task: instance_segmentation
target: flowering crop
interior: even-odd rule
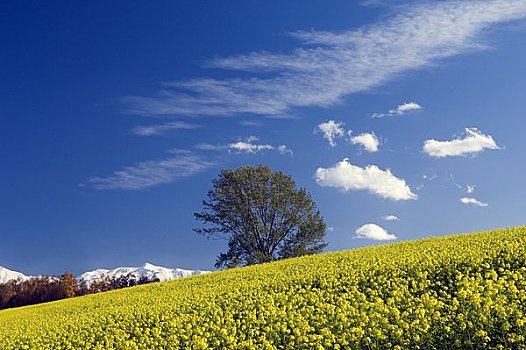
[[[292,259],[250,267],[235,269],[167,282],[158,283],[21,308],[0,311],[0,349],[349,349],[447,349],[460,348],[483,349],[526,349],[526,226],[487,232],[421,240]]]

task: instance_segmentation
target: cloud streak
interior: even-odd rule
[[[151,136],[164,134],[171,130],[182,129],[188,130],[197,128],[200,126],[181,121],[175,121],[167,123],[158,125],[147,125],[137,126],[132,129],[132,133],[141,136]]]
[[[421,110],[422,108],[418,103],[414,102],[408,102],[399,105],[394,109],[389,110],[387,113],[375,113],[370,117],[375,118],[380,118],[388,116],[400,116],[409,112]]]
[[[205,160],[193,153],[186,151],[176,151],[173,156],[158,160],[151,160],[137,163],[133,165],[124,167],[122,169],[115,171],[110,175],[106,177],[93,177],[88,179],[86,183],[81,185],[91,187],[98,190],[139,190],[148,188],[163,184],[171,183],[180,179],[188,177],[203,171],[213,165],[213,163]]]
[[[347,192],[354,191],[365,190],[380,197],[396,201],[403,200],[414,200],[419,197],[411,191],[405,180],[400,179],[393,175],[389,169],[383,170],[374,165],[368,165],[364,168],[351,164],[347,158],[346,158],[330,168],[318,168],[314,176],[316,183],[323,187],[335,187]]]
[[[307,31],[293,32],[292,36],[300,41],[301,45],[289,53],[255,52],[239,56],[219,58],[208,63],[211,67],[257,73],[251,77],[218,79],[202,78],[163,84],[155,96],[128,96],[120,100],[127,112],[142,115],[225,116],[246,113],[261,115],[286,115],[291,109],[299,107],[327,107],[340,103],[346,95],[373,89],[392,80],[402,73],[430,66],[445,58],[487,47],[485,37],[488,29],[498,24],[526,17],[526,2],[522,0],[454,1],[428,2],[399,7],[396,14],[385,20],[355,29],[341,32]],[[266,79],[256,74],[262,72],[268,73]]]
[[[485,203],[478,200],[474,198],[466,197],[464,197],[460,199],[460,201],[461,203],[471,205],[478,207],[487,207],[489,203]]]
[[[223,144],[215,145],[203,143],[196,145],[196,148],[199,149],[209,151],[220,151],[224,150],[233,151],[238,153],[242,153],[255,154],[262,151],[276,151],[281,154],[288,154],[293,155],[293,151],[285,145],[274,146],[269,144],[259,144],[254,142],[260,140],[255,136],[249,136],[248,138],[241,140],[228,144]]]
[[[428,155],[432,157],[439,158],[459,156],[474,155],[486,149],[495,150],[501,149],[497,145],[492,136],[483,134],[476,128],[466,128],[465,131],[466,135],[462,138],[457,138],[450,141],[439,141],[432,139],[424,141],[423,151]]]

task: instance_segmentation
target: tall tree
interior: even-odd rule
[[[228,250],[217,257],[216,266],[229,268],[244,265],[248,265],[321,252],[326,245],[324,238],[326,231],[326,225],[314,202],[304,188],[296,189],[295,183],[291,177],[280,172],[273,172],[268,166],[260,165],[255,167],[245,166],[235,169],[224,169],[216,179],[212,180],[213,188],[207,194],[207,198],[202,203],[205,210],[193,214],[195,218],[203,223],[205,227],[193,229],[200,234],[228,238]]]

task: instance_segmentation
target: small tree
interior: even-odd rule
[[[194,213],[195,218],[203,223],[206,227],[193,229],[198,233],[208,236],[218,236],[228,239],[228,250],[217,257],[216,266],[229,268],[244,265],[248,265],[321,252],[327,244],[323,241],[326,231],[326,226],[321,215],[312,199],[305,189],[296,189],[292,178],[280,172],[274,172],[267,166],[260,165],[255,167],[244,166],[234,170],[228,169],[222,170],[217,179],[212,180],[213,189],[208,192],[207,199],[202,202],[205,211]]]
[[[60,298],[67,298],[74,297],[77,293],[78,286],[76,278],[71,273],[67,272],[65,272],[60,278]]]

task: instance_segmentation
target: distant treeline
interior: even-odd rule
[[[144,276],[137,278],[131,274],[119,277],[108,277],[87,284],[83,279],[79,283],[72,274],[67,272],[60,276],[53,276],[35,277],[24,281],[16,280],[9,281],[0,285],[0,309],[4,309],[58,300],[78,296],[90,294],[155,282],[159,282],[159,278],[149,278]]]

